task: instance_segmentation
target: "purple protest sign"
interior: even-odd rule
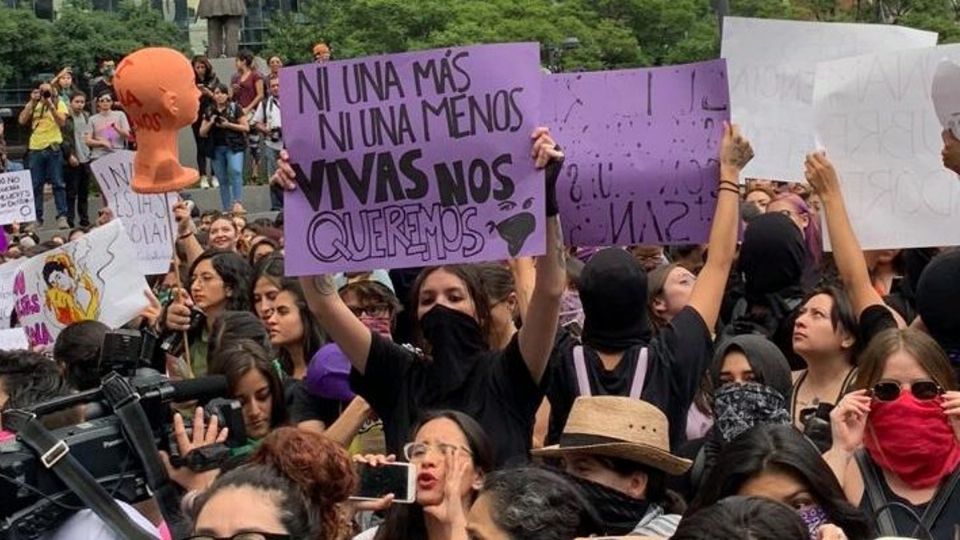
[[[545,252],[543,176],[532,167],[530,135],[538,123],[541,97],[538,44],[505,44],[435,50],[291,67],[280,74],[283,134],[300,189],[285,196],[285,267],[288,274],[297,275],[483,261]]]
[[[718,154],[723,121],[729,119],[729,100],[725,60],[658,68],[545,76],[543,118],[566,152],[566,163],[558,185],[558,199],[568,246],[701,243],[707,240],[716,200],[714,192],[719,171]]]

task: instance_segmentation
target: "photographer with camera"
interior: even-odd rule
[[[243,164],[246,145],[246,135],[250,129],[247,118],[239,104],[232,100],[225,85],[221,83],[214,88],[213,93],[214,102],[203,114],[203,120],[199,129],[200,136],[209,138],[212,142],[213,154],[212,164],[215,176],[220,180],[220,193],[223,212],[230,212],[236,202],[242,203],[243,195]]]
[[[57,225],[59,229],[68,229],[67,214],[67,205],[61,148],[63,141],[61,129],[66,123],[68,112],[67,106],[55,96],[50,83],[42,82],[31,93],[30,99],[20,114],[18,120],[21,125],[30,127],[31,133],[28,145],[29,153],[29,167],[32,179],[37,222],[41,227],[43,223],[43,187],[46,182],[51,182],[57,211]]]
[[[266,167],[267,178],[271,178],[276,171],[276,163],[284,146],[282,136],[279,94],[279,77],[270,77],[269,82],[269,96],[261,102],[254,113],[253,120],[255,130],[263,134],[265,141],[265,148],[264,152]],[[270,186],[271,202],[271,211],[279,211],[283,209],[283,192],[281,188],[272,182]]]
[[[71,395],[73,391],[62,378],[55,363],[40,354],[26,351],[0,351],[0,411],[9,411],[15,409],[28,409],[38,404]],[[67,540],[80,538],[94,540],[122,540],[121,536],[115,534],[94,510],[83,508],[74,512],[61,521],[55,522],[51,528],[37,531],[39,540]],[[84,409],[81,404],[51,413],[38,415],[42,425],[49,430],[68,427],[84,421]],[[118,507],[126,517],[149,536],[160,538],[157,527],[134,507],[117,500]],[[0,434],[0,443],[9,444],[13,439],[13,434],[3,430]],[[0,484],[0,490],[11,489],[5,497],[15,497],[11,486],[3,483],[12,481],[5,477]],[[6,430],[8,422],[3,418],[4,412],[0,412]],[[2,454],[9,455],[13,454],[7,449]],[[18,480],[23,488],[23,480]],[[0,467],[6,472],[6,467]]]

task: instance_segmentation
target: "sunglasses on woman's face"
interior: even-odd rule
[[[917,400],[931,400],[943,394],[944,390],[938,384],[931,380],[924,380],[911,383],[910,391]],[[894,381],[879,381],[873,388],[872,395],[876,400],[888,402],[896,400],[901,394],[902,390],[900,382]]]

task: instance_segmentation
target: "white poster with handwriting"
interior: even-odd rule
[[[14,172],[0,173],[0,226],[16,222],[21,223],[27,223],[36,220],[35,200],[33,193],[31,172],[27,170]]]
[[[93,229],[89,234],[55,249],[25,260],[16,273],[14,284],[15,307],[21,326],[25,328],[31,344],[38,347],[52,344],[61,330],[73,323],[85,320],[98,320],[112,328],[117,328],[138,316],[149,305],[145,292],[148,288],[135,256],[135,252],[121,221],[115,219],[106,225]]]
[[[14,328],[12,329],[4,329],[0,330],[0,351],[21,350],[29,350],[30,346],[26,332],[23,328]]]
[[[817,137],[838,171],[845,200],[856,233],[864,249],[927,247],[960,244],[960,180],[941,165],[942,127],[930,96],[930,88],[941,59],[960,60],[960,44],[938,47],[901,51],[843,59],[818,65],[814,100]]]
[[[176,194],[140,194],[133,191],[130,185],[132,178],[134,151],[120,150],[93,161],[91,165],[92,172],[115,217],[121,219],[133,245],[142,270],[147,275],[166,274],[169,270],[173,254],[173,239],[171,235],[171,226],[174,222],[172,208],[177,200]]]
[[[856,55],[936,46],[938,34],[900,26],[775,20],[727,17],[724,22],[721,56],[727,59],[732,120],[741,126],[753,145],[755,157],[744,171],[744,177],[799,181],[803,179],[803,161],[806,154],[814,149],[813,98],[814,75],[817,63]]]
[[[11,316],[14,310],[15,303],[14,286],[14,281],[18,270],[25,259],[16,259],[0,265],[0,329],[6,329],[10,327]]]

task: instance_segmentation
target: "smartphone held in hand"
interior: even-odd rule
[[[349,498],[353,500],[378,500],[390,494],[394,495],[394,503],[410,504],[416,500],[416,468],[408,463],[385,463],[375,467],[364,463],[357,463],[356,467],[360,481],[359,489],[356,495]]]

